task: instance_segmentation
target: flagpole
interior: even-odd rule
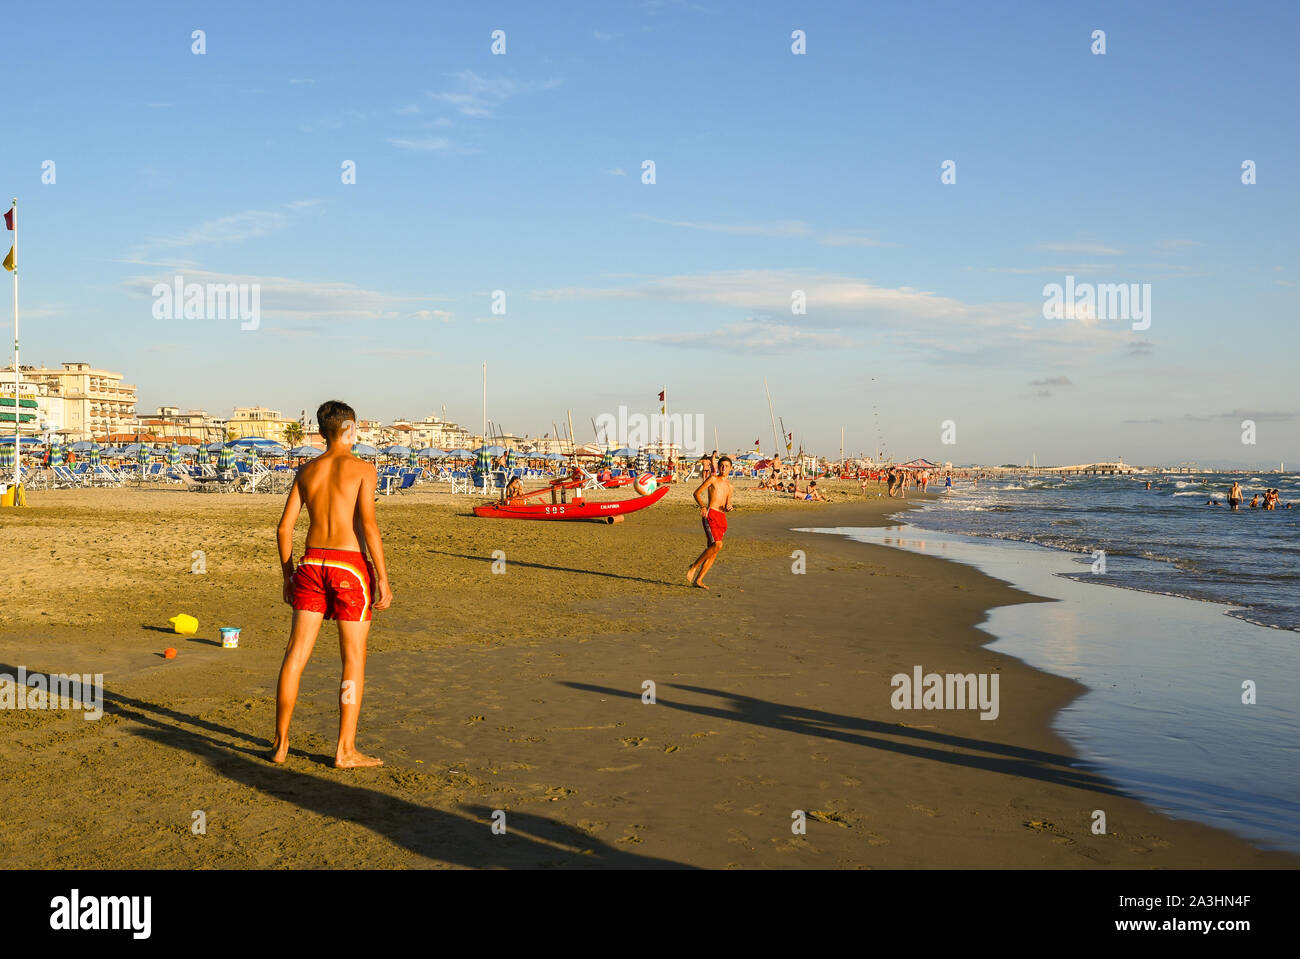
[[[20,439],[21,408],[20,391],[21,376],[20,369],[19,344],[18,275],[18,228],[17,197],[12,198],[12,222],[14,235],[13,248],[14,319],[14,405],[15,425],[14,462],[14,505],[18,505],[18,488],[20,480],[21,446]]]
[[[667,404],[667,389],[665,384],[662,394],[664,398],[663,405],[661,408],[661,413],[663,417],[663,431],[661,441],[661,447],[665,447],[670,440],[670,431],[668,423]],[[669,454],[667,448],[661,448],[661,453],[666,459]]]
[[[771,397],[766,378],[764,378],[764,384],[768,402],[774,440],[774,455],[779,456],[780,444],[777,435],[774,412]]]

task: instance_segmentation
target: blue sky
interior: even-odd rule
[[[1295,391],[1297,240],[1296,7],[1286,4],[912,4],[888,10],[853,4],[661,2],[536,5],[133,3],[127,13],[82,3],[16,7],[7,24],[9,78],[0,187],[20,199],[23,361],[84,360],[122,372],[139,386],[140,408],[268,405],[292,414],[338,396],[375,419],[442,411],[476,430],[480,419],[480,363],[489,362],[489,418],[515,433],[544,433],[571,408],[577,425],[621,405],[649,413],[666,385],[672,411],[700,414],[726,447],[773,446],[762,382],[767,377],[779,415],[805,446],[835,454],[843,425],[849,451],[984,462],[1098,460],[1266,464],[1300,459],[1300,402]],[[194,282],[255,281],[262,291],[261,326],[246,332],[233,320],[155,320],[151,288],[179,274]],[[1076,282],[1151,284],[1151,328],[1087,316],[1043,319],[1043,286]],[[1241,420],[1256,420],[1257,445],[1241,445]],[[491,291],[506,291],[506,315],[491,314]],[[491,54],[491,32],[506,31],[506,55]],[[1242,161],[1255,161],[1258,183],[1241,184]],[[807,54],[791,54],[794,29],[806,31]],[[956,445],[939,443],[944,420],[956,423]],[[807,314],[791,313],[793,290],[806,292]],[[1106,55],[1090,52],[1095,29],[1106,31]],[[193,30],[205,30],[206,54],[191,53]],[[939,182],[945,160],[956,162],[956,184]],[[356,163],[356,184],[341,183],[342,162]],[[40,182],[44,160],[55,160],[56,183]],[[656,183],[642,184],[642,161],[655,161]]]

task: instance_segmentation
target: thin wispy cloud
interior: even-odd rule
[[[1123,251],[1116,248],[1097,244],[1080,242],[1067,242],[1063,243],[1039,243],[1033,249],[1062,253],[1075,253],[1083,255],[1110,256],[1118,256],[1123,255]]]
[[[486,118],[494,116],[496,111],[509,100],[517,96],[554,89],[562,84],[562,80],[519,81],[503,75],[483,76],[469,70],[453,75],[454,80],[453,89],[427,93],[431,100],[453,107],[462,115],[473,118]]]
[[[541,300],[601,299],[694,303],[743,311],[764,321],[807,331],[832,331],[841,335],[864,329],[884,333],[906,350],[933,359],[1005,366],[1013,362],[1052,365],[1091,354],[1111,353],[1131,342],[1132,332],[1077,320],[1044,321],[1041,301],[972,303],[909,287],[880,287],[855,277],[800,270],[738,270],[689,275],[626,277],[617,286],[552,288],[533,293]],[[733,327],[724,323],[712,332],[661,333],[653,340],[673,345],[710,347],[733,333]],[[806,312],[797,315],[791,307],[799,293]]]
[[[252,210],[212,219],[182,233],[152,238],[146,241],[132,253],[131,259],[144,260],[170,250],[238,243],[270,235],[288,227],[294,214],[319,204],[320,200],[300,200],[287,203],[278,208],[263,210]]]
[[[425,306],[442,298],[429,295],[398,295],[382,291],[365,289],[348,283],[315,281],[264,275],[222,273],[190,268],[185,271],[183,277],[186,284],[256,284],[260,291],[260,306],[265,317],[287,319],[294,322],[398,319],[426,312],[433,314],[440,313]],[[170,288],[175,283],[175,273],[170,271],[130,277],[122,285],[133,296],[150,299],[155,285],[160,283]],[[208,321],[176,321],[172,323],[195,323]],[[420,305],[424,310],[412,309]]]
[[[397,148],[419,152],[440,153],[460,152],[461,148],[445,137],[427,137],[389,137],[388,142]]]
[[[827,233],[819,232],[803,221],[778,221],[766,223],[725,223],[666,219],[645,214],[635,214],[639,218],[657,224],[714,233],[782,238],[795,238],[812,239],[823,245],[834,246],[853,246],[884,247],[893,245],[862,235],[849,232]]]
[[[852,338],[841,334],[809,330],[790,324],[778,323],[765,318],[751,317],[744,322],[732,324],[713,331],[693,331],[621,337],[626,341],[682,348],[715,350],[729,353],[779,355],[798,350],[823,350],[848,348],[857,345]]]

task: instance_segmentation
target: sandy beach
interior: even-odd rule
[[[0,867],[232,868],[263,867],[1147,868],[1295,867],[1296,857],[1261,851],[1225,832],[1164,817],[1082,769],[1049,722],[1082,688],[980,647],[989,637],[975,628],[990,607],[1037,600],[966,566],[791,528],[877,525],[902,504],[829,481],[831,503],[802,503],[740,486],[725,547],[706,591],[689,588],[682,575],[704,541],[685,487],[621,524],[497,522],[467,515],[478,498],[423,492],[383,498],[377,507],[396,601],[374,621],[358,747],[386,759],[381,770],[332,769],[339,665],[334,627],[326,625],[303,683],[289,762],[278,768],[262,758],[273,728],[275,681],[288,629],[273,538],[281,497],[192,494],[177,490],[77,490],[30,493],[29,508],[0,513],[0,561],[9,589],[0,620],[0,672],[104,673],[104,717],[89,722],[77,711],[1,710]],[[1001,712],[991,723],[969,710],[898,712],[890,707],[890,676],[919,666],[939,672],[998,672]],[[201,622],[197,637],[171,635],[167,618],[185,612]],[[221,649],[217,626],[241,626],[240,649]],[[1091,834],[1095,809],[1105,810],[1108,834]],[[807,814],[806,836],[791,833],[794,811]],[[806,573],[792,573],[795,550],[805,551]],[[642,702],[645,681],[655,683],[656,703]],[[504,813],[506,834],[493,834],[495,810]],[[505,573],[493,573],[495,551],[504,553]],[[199,810],[207,831],[191,830]]]

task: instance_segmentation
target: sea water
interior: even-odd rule
[[[907,523],[923,528],[1028,542],[1081,554],[1074,575],[1090,579],[1096,552],[1105,551],[1106,584],[1217,602],[1233,607],[1229,614],[1263,626],[1300,631],[1300,475],[1265,473],[1248,474],[1213,473],[1060,478],[1026,477],[979,481],[957,480],[953,492],[908,513]],[[1272,511],[1246,508],[1252,496],[1268,488],[1280,490],[1280,507]],[[1237,513],[1230,512],[1225,499],[1234,479],[1241,482],[1246,499]],[[1293,501],[1296,509],[1282,508]]]

